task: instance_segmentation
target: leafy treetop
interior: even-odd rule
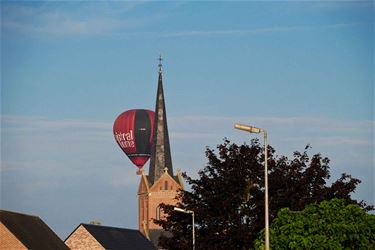
[[[250,145],[244,144],[240,146],[227,140],[222,144],[217,146],[217,154],[213,149],[207,148],[206,155],[208,162],[205,168],[198,172],[199,178],[193,179],[184,173],[183,177],[191,187],[191,191],[180,190],[177,198],[181,201],[176,205],[183,209],[194,210],[196,217],[196,249],[248,249],[253,245],[257,235],[264,227],[264,150],[257,139],[251,141]],[[295,152],[292,159],[282,156],[275,155],[275,150],[268,145],[269,187],[269,195],[270,223],[281,208],[287,207],[293,211],[303,210],[307,204],[339,197],[349,204],[357,204],[369,211],[372,207],[352,199],[350,195],[361,181],[354,178],[345,173],[329,187],[326,182],[330,178],[329,167],[329,159],[318,154],[308,157],[308,145],[303,152]],[[191,249],[192,227],[191,216],[173,211],[173,205],[161,205],[166,215],[165,219],[154,221],[173,234],[171,237],[161,237],[160,242],[161,247],[169,249]]]
[[[365,211],[355,204],[346,205],[344,200],[335,198],[330,201],[324,201],[319,204],[315,203],[309,205],[302,211],[292,211],[288,208],[282,208],[270,226],[270,246],[274,249],[333,249],[375,249],[375,215],[371,214],[366,214]],[[264,249],[264,235],[262,231],[254,245],[255,249]]]

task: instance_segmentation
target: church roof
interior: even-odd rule
[[[152,243],[146,238],[137,230],[122,228],[104,226],[100,225],[86,224],[80,224],[85,228],[105,249],[109,250],[126,249],[149,250],[154,250],[156,249]]]
[[[50,249],[67,250],[69,249],[59,237],[37,216],[28,215],[4,210],[0,210],[0,220],[4,225],[23,245],[29,249]]]
[[[156,100],[155,113],[154,132],[153,145],[151,151],[151,156],[149,172],[149,180],[151,187],[163,174],[166,167],[169,174],[173,177],[173,169],[171,155],[169,138],[166,113],[165,102],[163,87],[163,77],[162,72],[161,57],[160,57],[158,85]]]

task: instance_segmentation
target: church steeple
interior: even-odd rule
[[[149,181],[152,186],[164,173],[166,168],[170,176],[173,176],[173,171],[170,148],[168,129],[167,122],[163,84],[162,59],[161,54],[159,59],[158,86],[156,99],[154,130],[153,147],[152,145],[149,173]]]
[[[160,55],[158,67],[158,85],[156,98],[155,115],[153,137],[153,144],[151,150],[151,156],[149,174],[142,173],[138,190],[138,224],[140,232],[153,242],[156,247],[160,249],[158,245],[158,240],[160,235],[165,233],[162,227],[154,222],[155,218],[157,220],[164,217],[164,213],[161,204],[175,205],[179,201],[176,197],[179,189],[184,189],[183,178],[178,170],[176,176],[173,175],[173,171],[168,131],[167,120],[163,87],[163,76],[162,59]]]

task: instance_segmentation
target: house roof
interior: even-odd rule
[[[108,250],[125,249],[150,250],[154,250],[156,249],[152,243],[146,238],[137,230],[121,228],[111,227],[99,225],[85,224],[80,224],[85,228],[104,248]]]
[[[59,237],[37,216],[28,215],[4,210],[0,210],[0,220],[9,231],[12,232],[15,237],[25,246],[29,249],[58,249],[67,250],[69,249]]]

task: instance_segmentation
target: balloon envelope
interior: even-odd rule
[[[138,168],[142,168],[149,158],[150,156],[152,143],[153,139],[154,125],[154,112],[149,110],[139,109],[132,109],[124,112],[117,117],[114,123],[113,127],[113,131],[115,139],[117,143],[123,151]]]

